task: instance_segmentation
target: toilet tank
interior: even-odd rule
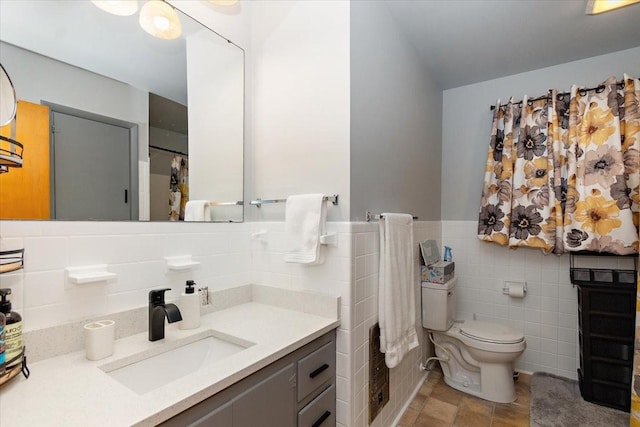
[[[445,331],[449,329],[453,323],[456,305],[456,301],[455,286],[458,279],[454,278],[443,284],[424,282],[421,283],[422,303],[422,324],[424,328],[437,331]]]

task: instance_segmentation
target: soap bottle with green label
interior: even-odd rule
[[[6,323],[4,328],[5,362],[5,369],[9,369],[20,366],[22,362],[23,339],[22,338],[22,316],[18,313],[11,310],[11,302],[6,297],[11,294],[11,288],[4,288],[0,290],[1,301],[0,302],[0,310],[4,315],[6,319]]]

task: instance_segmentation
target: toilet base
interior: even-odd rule
[[[505,362],[496,363],[487,361],[481,362],[473,358],[468,347],[464,346],[457,340],[450,336],[434,333],[433,336],[436,343],[436,355],[441,358],[440,362],[446,384],[458,390],[486,400],[498,403],[510,403],[516,400],[515,386],[513,379],[513,363]],[[481,354],[486,360],[494,355]],[[510,354],[509,359],[515,359],[516,355]]]
[[[453,378],[447,376],[443,376],[444,382],[449,386],[455,389],[468,394],[481,398],[483,398],[479,384],[465,384],[459,381],[454,380]]]
[[[516,399],[515,387],[511,368],[503,365],[497,365],[491,366],[483,365],[481,368],[481,383],[466,380],[462,377],[457,379],[447,374],[448,369],[443,368],[443,378],[445,383],[449,386],[462,392],[490,401],[498,403],[513,403]],[[508,368],[508,372],[504,371]]]
[[[511,363],[507,364],[501,363],[481,363],[481,378],[485,399],[500,403],[513,403],[516,399],[515,386],[513,376],[513,367]]]

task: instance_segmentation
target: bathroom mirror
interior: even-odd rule
[[[157,38],[144,31],[139,24],[140,9],[130,16],[118,16],[101,10],[89,1],[20,0],[0,2],[0,62],[11,77],[18,102],[15,124],[17,138],[24,146],[23,168],[0,175],[0,219],[129,220],[169,220],[172,207],[179,210],[180,203],[174,198],[211,201],[210,221],[243,222],[244,130],[244,50],[176,9],[182,28],[181,37],[170,40]],[[186,175],[189,187],[181,186],[180,180]],[[15,194],[8,196],[4,192],[9,187]],[[0,131],[5,136],[9,126],[4,126]],[[139,9],[146,2],[138,1]]]
[[[4,68],[0,64],[0,127],[9,124],[14,118],[17,106],[17,101],[14,88],[9,77]]]

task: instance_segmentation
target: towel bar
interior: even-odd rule
[[[281,203],[285,203],[287,199],[257,199],[251,201],[250,204],[260,208],[262,204]],[[335,194],[337,195],[329,196],[325,196],[323,197],[323,201],[329,201],[334,205],[338,205],[338,201],[339,195]]]
[[[209,203],[208,201],[208,206],[228,206],[243,205],[244,201],[221,202],[210,201]]]
[[[373,218],[374,219],[378,220],[384,217],[383,214],[373,215],[370,211],[366,211],[366,216],[365,214],[366,222],[370,222]],[[414,216],[412,216],[413,220],[418,220],[419,218],[420,217]]]

